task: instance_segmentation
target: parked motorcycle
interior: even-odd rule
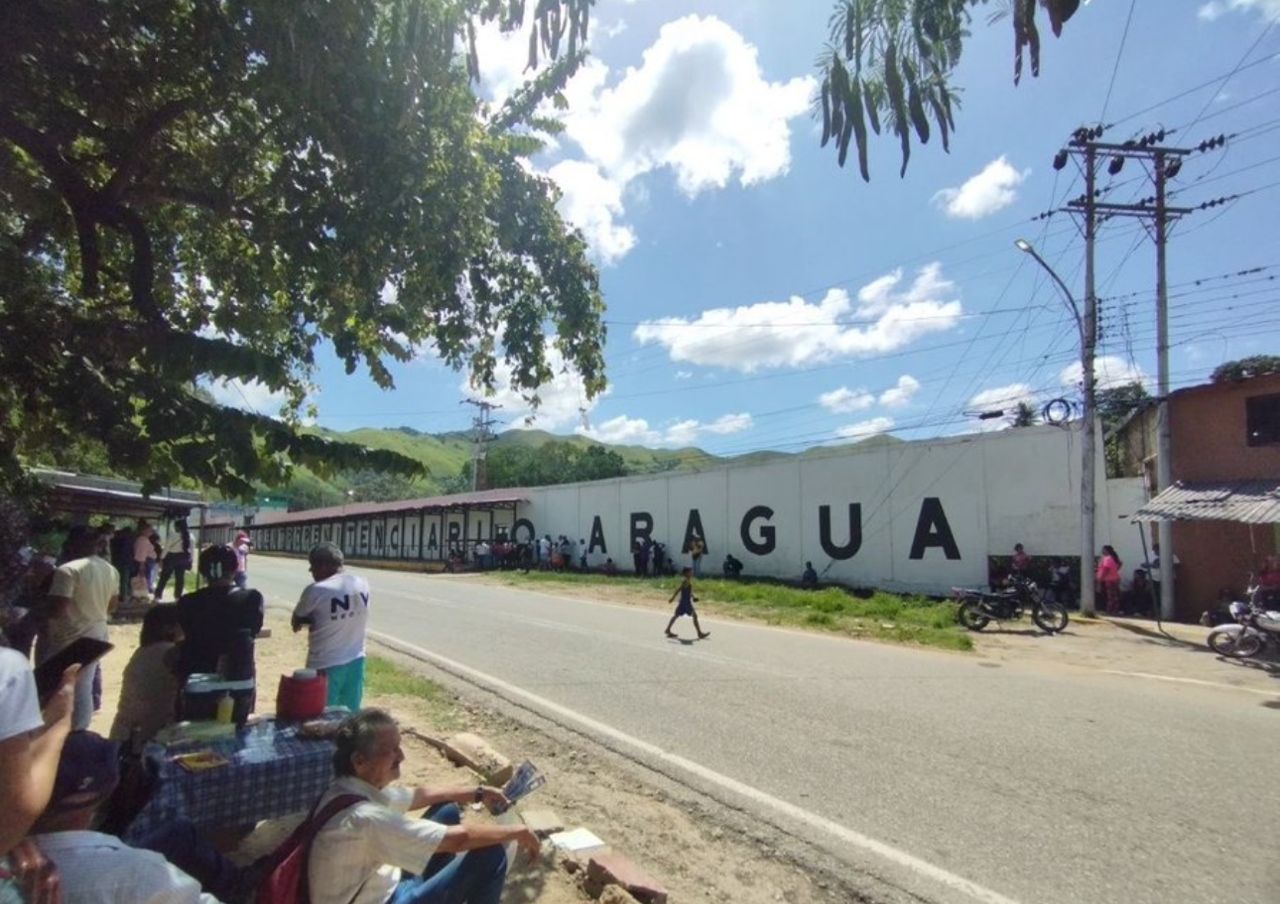
[[[1220,655],[1238,658],[1250,658],[1258,655],[1269,647],[1280,650],[1280,612],[1266,607],[1277,603],[1272,595],[1265,599],[1257,584],[1251,585],[1247,594],[1249,600],[1232,602],[1228,608],[1234,623],[1220,625],[1209,632],[1207,642],[1210,648]]]
[[[1043,630],[1051,634],[1063,631],[1068,626],[1069,618],[1066,608],[1057,603],[1046,600],[1040,589],[1033,581],[1022,578],[1012,578],[1008,589],[993,592],[966,588],[952,588],[959,603],[957,620],[969,630],[981,631],[992,621],[1001,622],[1021,619],[1024,610],[1029,611],[1033,622]]]

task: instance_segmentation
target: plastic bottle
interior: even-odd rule
[[[234,702],[230,693],[224,693],[219,699],[216,711],[216,722],[224,724],[229,724],[232,720],[234,706]]]

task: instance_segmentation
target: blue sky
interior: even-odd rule
[[[1069,215],[1032,219],[1083,190],[1075,164],[1055,173],[1052,156],[1078,124],[1113,123],[1106,139],[1118,141],[1164,127],[1169,145],[1190,147],[1219,134],[1238,135],[1222,149],[1191,156],[1172,184],[1185,206],[1253,192],[1187,217],[1173,229],[1169,247],[1171,372],[1174,388],[1202,382],[1221,361],[1280,350],[1280,232],[1274,225],[1280,175],[1280,25],[1280,0],[1136,0],[1121,53],[1130,0],[1092,0],[1055,40],[1044,26],[1041,77],[1012,84],[1012,30],[1007,20],[988,26],[980,8],[955,81],[964,91],[949,155],[936,142],[914,148],[906,177],[899,180],[896,138],[872,139],[870,185],[818,147],[813,60],[824,42],[832,0],[599,0],[592,23],[592,58],[567,91],[571,107],[556,146],[530,163],[563,186],[562,212],[584,230],[599,264],[607,307],[609,392],[589,403],[569,372],[547,387],[533,425],[559,433],[583,432],[613,442],[699,447],[724,455],[771,448],[787,451],[889,431],[908,439],[999,427],[973,415],[1023,399],[1078,398],[1075,325],[1055,288],[1012,241],[1030,239],[1079,296],[1083,290],[1083,240]],[[1102,314],[1100,380],[1143,378],[1155,389],[1155,248],[1134,220],[1115,219],[1102,225],[1096,259]],[[434,433],[468,426],[465,378],[426,357],[393,369],[398,388],[390,393],[324,359],[317,373],[319,424],[336,429],[407,426]],[[520,80],[527,41],[487,34],[479,45],[486,96],[500,98]],[[1107,200],[1130,202],[1151,192],[1145,175],[1131,163],[1115,179]],[[214,387],[226,402],[270,412],[274,400],[253,385]],[[528,406],[503,386],[494,397],[506,426],[525,426]]]

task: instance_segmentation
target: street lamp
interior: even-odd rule
[[[1095,545],[1095,469],[1096,439],[1094,422],[1095,404],[1095,381],[1094,368],[1096,309],[1096,300],[1091,296],[1086,297],[1083,317],[1072,293],[1061,278],[1028,241],[1020,238],[1013,243],[1019,250],[1031,256],[1055,281],[1069,306],[1077,325],[1082,369],[1082,416],[1083,420],[1081,478],[1080,603],[1082,614],[1092,617],[1095,613],[1095,603],[1093,561]]]

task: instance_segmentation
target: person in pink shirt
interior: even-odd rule
[[[1105,599],[1105,611],[1111,614],[1118,614],[1120,607],[1120,586],[1122,561],[1112,546],[1105,544],[1102,548],[1102,555],[1097,566],[1095,576]]]

